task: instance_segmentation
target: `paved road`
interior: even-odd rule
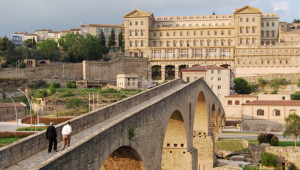
[[[219,136],[219,138],[231,138],[246,139],[254,139],[256,140],[258,135],[250,134],[238,134],[224,133],[220,133]],[[292,138],[287,139],[280,135],[278,135],[279,140],[282,141],[294,141],[294,139]]]
[[[6,131],[15,132],[17,128],[17,123],[15,122],[0,122],[0,131]],[[18,123],[18,127],[20,128],[21,127],[27,127],[31,125],[29,124],[24,124]]]

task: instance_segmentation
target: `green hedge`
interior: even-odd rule
[[[36,127],[36,128],[33,126],[30,127],[25,127],[16,129],[16,131],[36,131],[34,130],[38,131],[42,131],[48,128],[46,126]]]

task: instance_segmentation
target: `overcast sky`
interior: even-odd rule
[[[80,23],[85,24],[120,24],[124,20],[123,16],[135,9],[139,9],[143,11],[150,11],[154,13],[154,16],[168,16],[191,15],[210,15],[213,11],[217,14],[233,14],[233,10],[236,8],[240,8],[246,5],[251,5],[254,7],[262,9],[263,13],[278,13],[280,17],[280,21],[292,22],[294,18],[300,19],[300,0],[0,0],[0,37],[7,36],[10,38],[12,33],[15,31],[27,31],[31,33],[38,29],[51,29],[54,31],[68,30],[70,28],[80,28]]]

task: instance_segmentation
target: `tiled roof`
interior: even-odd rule
[[[74,31],[75,30],[76,31],[81,29],[79,28],[71,28],[70,31]]]
[[[26,34],[23,36],[39,36],[36,34]]]
[[[124,28],[124,26],[122,25],[116,25],[102,24],[89,24],[89,27],[115,27],[120,28],[118,27]]]
[[[60,31],[63,32],[70,32],[70,30],[63,30],[65,31]]]
[[[38,31],[53,31],[50,29],[43,29],[41,30],[35,30]]]
[[[195,66],[187,68],[180,70],[183,72],[193,72],[200,71],[202,71],[200,72],[205,71],[205,66]],[[207,70],[214,69],[220,69],[218,70],[225,69],[229,69],[227,68],[221,67],[213,65],[207,65],[206,68]]]
[[[248,103],[244,104],[245,105],[272,105],[287,106],[300,106],[300,100],[255,100],[253,101],[252,101]]]
[[[233,94],[229,96],[224,96],[227,97],[258,97],[256,95],[244,94]]]
[[[0,103],[0,108],[14,108],[14,106],[15,108],[14,103]],[[25,107],[27,106],[21,103],[15,103],[16,105],[16,107]]]

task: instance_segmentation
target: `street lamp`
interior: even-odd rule
[[[28,101],[28,102],[30,109],[30,113],[31,127],[32,125],[32,115],[31,117],[32,104],[29,100],[29,99],[25,93],[26,92],[21,91],[23,90],[17,89],[20,91],[24,94]]]
[[[97,93],[97,111],[98,109],[98,102],[99,104],[98,97],[98,92],[94,92]]]
[[[16,116],[17,127],[18,129],[18,124],[17,111],[16,106],[14,100],[7,94],[9,93],[7,93],[1,89],[0,90],[5,93],[6,93],[6,95],[10,97],[10,98],[13,102],[14,103]]]

